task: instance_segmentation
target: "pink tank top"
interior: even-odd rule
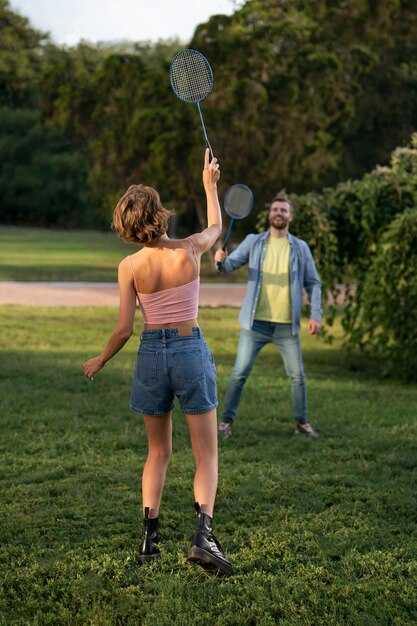
[[[198,301],[200,278],[198,277],[190,282],[180,286],[167,289],[152,293],[137,293],[139,303],[145,323],[152,324],[163,324],[171,322],[177,322],[196,319],[198,314]]]
[[[196,319],[198,314],[198,305],[200,278],[199,276],[190,282],[176,287],[166,289],[151,293],[142,293],[138,292],[134,273],[130,256],[129,261],[131,266],[138,302],[146,324],[164,324],[172,322],[178,322]],[[195,256],[194,246],[191,241],[187,239],[191,245]]]

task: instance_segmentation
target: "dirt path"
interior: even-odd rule
[[[116,283],[86,283],[44,282],[0,282],[0,304],[14,304],[38,306],[118,306],[119,301],[118,294],[118,288]],[[240,307],[246,290],[246,284],[216,283],[201,283],[199,305],[212,307],[223,306]]]

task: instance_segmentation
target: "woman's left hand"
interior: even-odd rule
[[[94,380],[93,375],[105,366],[100,355],[91,359],[84,363],[83,369],[85,376],[91,380]]]

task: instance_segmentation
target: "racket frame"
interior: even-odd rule
[[[208,61],[204,55],[198,51],[190,48],[186,48],[178,52],[171,61],[170,70],[170,78],[171,86],[176,96],[182,101],[188,103],[193,103],[197,105],[197,107],[201,123],[206,144],[210,151],[211,156],[213,159],[213,151],[210,143],[207,134],[201,110],[200,103],[203,100],[211,93],[213,86],[214,79],[212,69]],[[208,71],[210,79],[210,88],[201,98],[195,99],[184,98],[179,93],[175,85],[175,81],[173,79],[173,67],[176,59],[186,51],[193,53],[201,57]]]
[[[228,240],[229,240],[233,224],[235,220],[240,220],[246,218],[251,212],[253,208],[254,200],[254,196],[252,190],[245,184],[238,183],[231,186],[226,192],[224,198],[224,209],[227,214],[231,219],[229,225],[222,249],[225,251]],[[246,213],[241,216],[232,215],[228,210],[226,205],[227,195],[233,187],[239,187],[249,192],[250,201],[250,205]]]

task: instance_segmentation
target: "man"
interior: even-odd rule
[[[236,416],[244,384],[253,366],[256,356],[263,346],[272,341],[278,348],[291,383],[293,412],[296,423],[295,434],[303,434],[312,439],[318,438],[317,434],[308,422],[305,377],[299,338],[303,288],[307,290],[311,311],[307,332],[313,335],[319,333],[321,316],[321,284],[311,252],[306,242],[297,238],[289,233],[289,225],[293,218],[293,208],[289,199],[282,194],[273,199],[268,215],[269,229],[260,235],[250,234],[228,257],[222,249],[217,250],[215,257],[217,270],[229,273],[248,263],[248,281],[246,294],[239,316],[241,331],[236,361],[227,389],[222,416],[218,429],[219,435],[226,439],[231,435],[233,422]]]

